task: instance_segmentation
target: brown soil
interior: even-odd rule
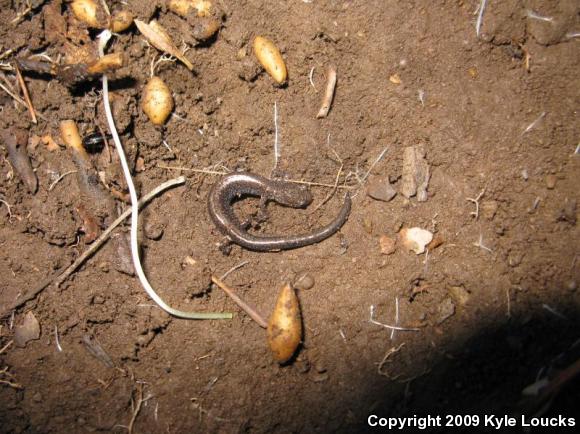
[[[580,62],[580,7],[577,1],[512,0],[487,3],[479,39],[475,27],[477,1],[396,2],[372,1],[216,1],[224,13],[223,27],[214,39],[194,47],[182,20],[155,2],[126,1],[139,19],[158,18],[178,43],[189,42],[193,74],[180,63],[164,63],[156,70],[175,95],[175,112],[164,127],[154,127],[139,108],[140,96],[156,52],[134,28],[115,37],[107,52],[125,52],[127,65],[110,77],[115,96],[115,117],[141,193],[148,192],[162,182],[184,173],[188,182],[159,196],[143,211],[143,261],[150,280],[169,304],[184,310],[236,312],[232,320],[190,321],[169,317],[152,303],[136,278],[120,271],[128,253],[111,240],[58,288],[53,285],[0,320],[0,349],[14,339],[14,331],[30,310],[39,321],[42,335],[22,348],[11,344],[0,356],[1,379],[20,384],[21,388],[0,383],[0,432],[126,432],[141,390],[145,399],[134,421],[133,432],[348,432],[366,430],[369,413],[387,417],[420,414],[534,414],[521,403],[523,389],[548,372],[551,378],[579,358],[580,300],[580,237],[578,215],[580,155],[573,155],[579,140]],[[49,190],[56,178],[76,168],[59,135],[58,122],[73,118],[84,135],[98,127],[107,131],[98,78],[71,88],[48,75],[26,72],[24,76],[35,110],[43,116],[34,126],[26,109],[0,90],[0,129],[25,128],[30,135],[28,151],[40,185],[32,195],[10,165],[3,147],[0,168],[0,310],[74,259],[87,248],[77,207],[83,200],[76,174],[67,175]],[[234,246],[228,256],[218,249],[222,238],[207,215],[206,195],[219,176],[164,167],[245,169],[269,177],[273,166],[273,104],[277,102],[281,153],[279,168],[291,178],[333,185],[342,161],[341,181],[356,191],[350,218],[338,234],[316,245],[278,253],[256,253]],[[281,285],[303,271],[315,277],[315,287],[299,292],[304,324],[303,344],[293,362],[280,366],[272,360],[264,332],[219,289],[208,287],[211,273],[221,275],[241,262],[248,262],[225,280],[263,313],[271,312]],[[19,92],[10,63],[38,52],[57,60],[66,47],[51,34],[46,2],[38,1],[16,26],[10,23],[27,2],[0,1],[0,44],[5,84]],[[390,203],[372,200],[364,189],[382,175],[400,188],[404,147],[423,145],[431,173],[427,202],[396,196]],[[333,189],[313,186],[314,203],[304,211],[269,204],[269,219],[259,230],[265,233],[301,233],[329,222],[341,207],[341,192],[315,210]],[[290,74],[287,86],[277,87],[266,73],[259,73],[250,47],[253,35],[266,35],[280,46]],[[401,227],[421,227],[435,232],[444,244],[421,256],[398,247],[392,255],[381,254],[380,236],[396,237]],[[568,381],[547,413],[578,418],[579,379]],[[113,146],[90,158],[109,184],[124,185]],[[329,64],[338,70],[337,94],[328,118],[316,120]],[[395,324],[395,299],[399,299],[399,325],[420,329],[394,333],[368,320],[372,304],[377,322]],[[87,335],[95,339],[110,358],[112,367],[86,350]],[[43,142],[31,147],[33,136],[50,135],[62,147],[52,152]],[[243,214],[255,212],[257,201],[247,200],[239,205]],[[97,37],[81,28],[74,42]],[[67,5],[55,8],[74,26]],[[525,15],[530,10],[554,20],[544,21]],[[481,194],[478,217],[471,200]],[[372,176],[358,189],[368,169]],[[63,350],[57,351],[55,327]],[[392,348],[400,349],[381,363]],[[372,165],[386,147],[383,159]]]

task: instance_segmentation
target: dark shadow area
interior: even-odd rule
[[[528,420],[534,416],[544,418],[575,418],[576,428],[532,427],[529,432],[576,432],[580,418],[580,374],[566,382],[552,400],[541,402],[533,397],[523,397],[522,391],[547,375],[550,380],[580,360],[580,311],[563,305],[554,307],[558,313],[565,315],[565,320],[539,306],[534,313],[510,318],[498,317],[495,326],[487,327],[474,334],[452,338],[445,348],[438,348],[439,355],[431,366],[426,366],[425,360],[416,360],[416,367],[408,367],[418,372],[427,368],[428,372],[407,384],[398,383],[383,378],[369,377],[369,383],[360,385],[369,389],[364,403],[360,403],[360,409],[369,408],[368,415],[362,420],[358,420],[348,429],[339,428],[339,432],[524,432],[522,425],[522,414]],[[382,427],[369,427],[366,417],[371,414],[386,418],[392,417],[441,416],[441,427],[433,427],[422,430],[412,427],[401,430]],[[445,415],[479,415],[479,427],[445,427]],[[507,416],[515,417],[516,427],[496,429],[484,420],[485,415]],[[346,408],[336,408],[336,415],[344,415],[354,404],[341,396],[340,400]]]

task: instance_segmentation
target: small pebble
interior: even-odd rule
[[[571,279],[565,283],[565,288],[571,292],[572,292],[576,291],[577,287],[577,283],[575,280]]]
[[[396,240],[393,238],[386,235],[382,235],[379,239],[380,249],[381,249],[381,253],[385,255],[389,255],[395,252],[396,250]]]
[[[370,180],[367,190],[367,195],[373,199],[381,201],[388,202],[394,198],[397,193],[395,189],[390,184],[388,176],[383,176]]]
[[[148,239],[153,240],[158,240],[163,236],[164,230],[163,224],[159,222],[152,222],[148,221],[144,226],[144,229],[145,235]]]
[[[301,273],[299,273],[296,277],[294,281],[293,287],[296,289],[302,290],[306,290],[310,289],[314,286],[315,282],[315,280],[313,276],[309,273],[305,272]]]
[[[103,297],[99,295],[95,295],[92,300],[92,304],[98,305],[103,304],[104,304],[105,300],[104,297]]]
[[[33,395],[32,400],[37,403],[42,402],[43,398],[42,394],[39,392],[38,392]]]
[[[417,227],[412,228],[403,228],[399,233],[399,238],[401,242],[406,249],[414,252],[418,255],[424,253],[426,245],[430,243],[433,239],[433,235],[430,231]]]
[[[548,174],[545,179],[546,187],[551,190],[552,189],[554,189],[556,184],[557,179],[555,175],[551,174]]]

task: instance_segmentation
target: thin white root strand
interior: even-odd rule
[[[181,311],[171,307],[163,301],[150,284],[145,274],[140,261],[138,243],[138,198],[124,151],[118,134],[116,129],[109,102],[108,83],[107,75],[102,75],[104,106],[107,120],[119,157],[125,178],[129,189],[131,200],[131,227],[130,236],[132,257],[135,270],[142,285],[149,296],[164,310],[168,313],[179,318],[190,319],[231,319],[233,315],[230,313],[207,313],[189,312]],[[104,48],[111,36],[111,31],[105,30],[99,36],[99,54],[102,58],[104,54]]]
[[[414,328],[395,326],[386,324],[379,322],[374,319],[374,312],[375,306],[371,304],[370,309],[370,317],[369,321],[374,324],[391,330],[406,331],[412,331],[417,332],[421,330],[420,328]]]
[[[481,0],[481,2],[478,8],[478,14],[476,22],[476,36],[479,38],[481,31],[481,27],[482,25],[484,12],[487,4],[487,0]]]

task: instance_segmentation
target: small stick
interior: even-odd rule
[[[15,68],[17,78],[21,88],[23,96],[31,116],[33,124],[37,124],[37,119],[35,111],[30,98],[28,90],[19,69],[17,64]]]
[[[330,65],[327,72],[328,75],[326,88],[324,96],[322,102],[321,106],[315,118],[324,118],[328,115],[334,96],[337,79],[336,69]]]
[[[377,163],[381,161],[388,149],[388,147],[385,147],[371,165],[363,177],[360,181],[362,188],[362,185],[366,180]]]
[[[481,2],[478,9],[478,16],[476,22],[476,35],[478,39],[479,37],[483,19],[483,15],[486,7],[487,1],[488,0],[481,0]]]
[[[1,349],[0,350],[0,355],[6,351],[13,343],[12,339],[11,341],[10,341]]]
[[[255,308],[254,308],[249,305],[236,294],[233,289],[230,288],[218,278],[212,275],[211,280],[219,287],[243,310],[262,328],[267,328],[268,324],[261,314],[258,313]]]
[[[1,82],[0,84],[0,88],[1,88],[10,96],[17,102],[26,107],[27,107],[26,102],[16,95],[11,91],[4,85]]]
[[[375,306],[371,304],[370,309],[370,319],[369,319],[371,323],[384,327],[391,330],[406,331],[413,331],[417,332],[422,330],[419,328],[414,328],[395,326],[384,324],[374,320],[374,312]]]
[[[233,267],[223,274],[220,278],[222,281],[230,274],[240,268],[248,264],[251,261],[244,261],[239,264]]]

